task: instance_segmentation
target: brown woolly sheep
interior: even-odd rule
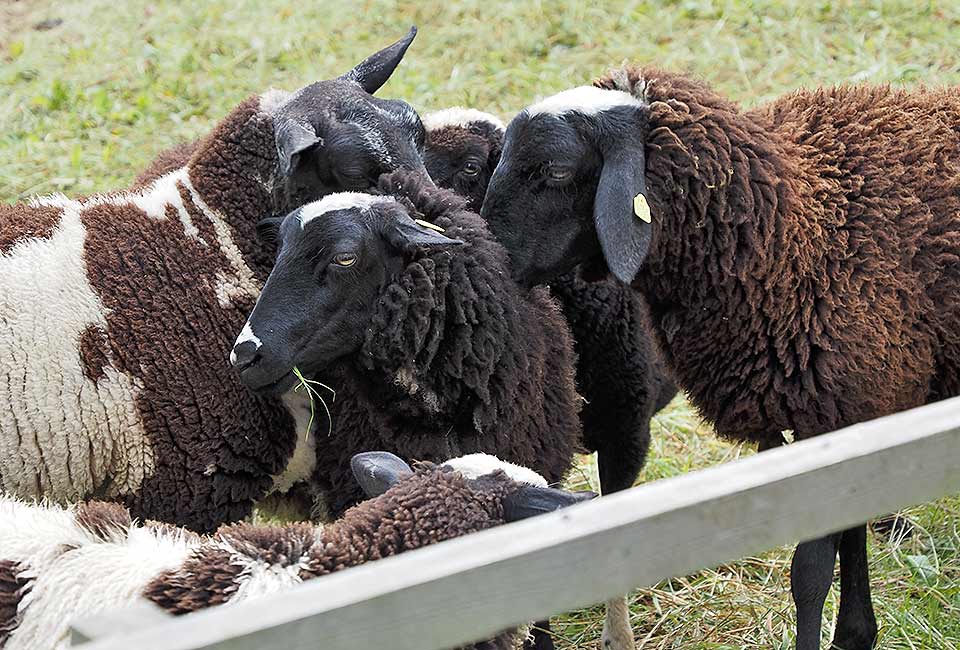
[[[450,460],[438,467],[425,462],[414,471],[395,455],[370,451],[353,458],[353,471],[370,499],[346,512],[341,520],[323,527],[300,523],[277,526],[234,525],[221,527],[215,535],[203,536],[166,524],[137,524],[120,504],[93,502],[67,508],[30,504],[5,497],[0,498],[0,646],[7,650],[35,650],[64,647],[69,621],[110,609],[118,609],[142,596],[175,616],[217,605],[254,599],[350,567],[538,514],[591,498],[593,493],[571,493],[547,487],[544,479],[532,471],[480,454]],[[523,636],[510,629],[491,640],[468,646],[477,650],[506,650],[520,645]]]
[[[677,380],[722,436],[757,442],[761,449],[781,444],[784,429],[801,439],[960,393],[960,93],[957,88],[904,90],[888,87],[850,86],[797,92],[747,112],[690,78],[658,70],[625,68],[586,86],[561,93],[526,109],[508,126],[502,159],[490,183],[482,214],[511,254],[515,276],[526,284],[549,280],[580,262],[599,263],[648,299],[656,337]],[[864,650],[873,646],[877,630],[870,597],[865,525],[798,545],[790,578],[797,609],[797,649],[819,649],[822,609],[838,551],[841,565],[841,602],[833,644],[845,650]]]
[[[286,468],[308,474],[300,453],[288,467],[295,446],[294,417],[307,421],[302,399],[272,400],[251,395],[227,368],[226,355],[272,264],[272,254],[256,239],[256,221],[266,212],[284,211],[334,191],[368,185],[383,171],[403,167],[424,172],[418,149],[424,133],[415,112],[405,103],[371,97],[398,64],[416,31],[372,56],[341,78],[314,83],[293,94],[274,91],[245,100],[194,148],[186,164],[132,190],[71,200],[59,195],[35,199],[27,205],[0,206],[0,404],[0,488],[15,496],[68,502],[91,497],[123,501],[136,516],[156,518],[204,531],[244,516]]]

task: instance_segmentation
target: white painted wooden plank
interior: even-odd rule
[[[171,615],[153,603],[144,599],[138,599],[135,603],[128,607],[121,609],[102,613],[98,615],[73,622],[70,626],[71,647],[78,647],[99,639],[140,631],[166,622],[172,619]]]
[[[562,511],[334,574],[262,600],[200,612],[145,631],[87,645],[84,650],[155,650],[286,648],[436,650],[491,635],[501,628],[605,600],[610,596],[802,538],[812,538],[906,506],[960,491],[960,402],[957,398],[854,427],[714,468],[636,488]]]

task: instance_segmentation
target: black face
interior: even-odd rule
[[[436,129],[427,134],[424,158],[427,171],[438,186],[451,190],[468,199],[468,207],[474,211],[479,211],[490,179],[500,158],[503,134],[495,125],[485,122],[475,122],[467,126],[449,126]]]
[[[413,27],[405,37],[369,57],[341,77],[311,84],[294,93],[272,109],[279,162],[283,198],[282,205],[296,206],[336,192],[370,188],[381,173],[403,169],[426,174],[422,160],[424,129],[416,112],[404,101],[380,99],[372,96],[390,77],[416,34]]]
[[[412,107],[400,100],[383,100],[370,95],[354,82],[340,79],[316,83],[302,90],[280,109],[278,116],[278,145],[281,149],[281,165],[287,159],[286,189],[292,205],[298,205],[336,192],[362,190],[371,187],[381,174],[402,169],[425,173],[422,157],[425,134],[419,117]],[[284,142],[289,152],[283,152]]]
[[[520,113],[510,124],[505,134],[503,154],[490,182],[481,212],[492,232],[510,253],[512,273],[519,283],[529,286],[550,281],[583,263],[599,264],[612,248],[609,242],[621,237],[631,249],[638,248],[631,198],[643,191],[644,166],[642,137],[634,108],[606,110],[601,116],[570,113],[563,116]],[[606,210],[617,212],[617,227],[623,226],[622,232],[598,231],[598,219]],[[635,175],[624,172],[633,167],[638,168]],[[618,265],[616,275],[633,276],[628,272],[621,273]]]
[[[305,376],[312,377],[334,362],[359,350],[375,309],[377,299],[388,280],[398,273],[409,259],[424,247],[456,245],[460,243],[417,225],[400,204],[383,197],[369,207],[370,195],[340,194],[329,198],[339,202],[310,204],[289,214],[280,221],[278,234],[280,245],[277,261],[234,349],[231,360],[247,387],[268,394],[281,394],[296,384],[295,367]],[[265,220],[264,229],[277,227],[276,219]],[[310,217],[321,205],[330,207],[318,216]],[[368,207],[350,207],[351,198],[359,205]]]

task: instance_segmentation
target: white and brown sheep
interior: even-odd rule
[[[177,616],[213,606],[250,600],[359,564],[436,543],[588,499],[592,493],[569,493],[547,487],[544,479],[532,471],[482,454],[453,459],[440,466],[425,464],[414,471],[397,457],[383,452],[367,452],[352,459],[353,472],[370,499],[348,511],[341,520],[323,527],[300,523],[277,526],[229,525],[206,537],[181,528],[153,522],[136,523],[122,505],[98,501],[70,507],[32,504],[0,496],[0,646],[6,650],[58,650],[68,648],[67,633],[71,621],[130,604],[142,597]],[[507,650],[523,640],[514,630],[469,648]]]
[[[185,165],[130,190],[75,199],[54,195],[0,209],[0,489],[22,498],[43,497],[63,503],[91,497],[123,501],[134,514],[207,530],[244,516],[287,467],[295,446],[294,416],[305,421],[299,395],[282,402],[251,395],[227,367],[227,354],[272,264],[272,253],[256,240],[255,225],[264,213],[281,212],[334,191],[369,185],[382,171],[399,168],[423,170],[419,152],[424,132],[416,114],[406,103],[372,97],[401,59],[416,30],[377,53],[340,78],[311,84],[292,94],[274,90],[245,100],[194,147]]]

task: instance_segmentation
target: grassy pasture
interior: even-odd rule
[[[896,1],[783,1],[529,2],[422,0],[416,3],[332,0],[301,3],[245,0],[194,2],[0,0],[0,201],[13,202],[38,193],[82,194],[121,187],[164,147],[200,135],[242,98],[272,86],[290,89],[343,72],[373,50],[399,37],[411,23],[422,28],[403,65],[381,94],[405,98],[423,111],[461,103],[509,115],[534,97],[586,82],[624,59],[695,73],[746,105],[756,104],[795,87],[858,81],[915,84],[960,83],[960,3]],[[789,547],[634,592],[631,599],[633,625],[648,649],[792,648],[792,609],[789,596]],[[889,650],[952,650],[960,646],[960,495],[905,511],[916,531],[909,539],[869,539],[875,603],[881,628],[880,647]],[[750,451],[718,440],[681,398],[655,419],[653,447],[641,480],[649,481],[730,460]],[[593,647],[599,637],[603,612],[598,608],[568,614],[555,626],[563,648]],[[593,481],[593,464],[586,458],[572,482]],[[836,615],[836,589],[826,603],[829,618]]]

